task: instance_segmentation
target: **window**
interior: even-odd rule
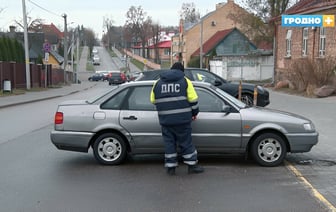
[[[212,93],[200,88],[196,88],[196,91],[198,95],[198,103],[200,112],[222,112],[222,110],[225,105],[225,104],[222,99]]]
[[[150,94],[152,87],[148,86],[143,86],[145,87],[135,87],[131,94],[127,99],[128,107],[129,110],[136,110],[149,111],[153,111],[155,110],[155,106],[150,102]]]
[[[286,55],[284,56],[289,57],[291,56],[291,40],[292,30],[287,30],[286,39]]]
[[[323,57],[325,56],[325,52],[326,48],[325,49],[326,39],[325,28],[323,27],[321,27],[320,30],[319,48],[319,57]]]
[[[303,36],[302,45],[302,56],[307,56],[308,50],[308,28],[303,28],[303,33],[302,38]]]
[[[107,101],[102,104],[101,107],[103,109],[119,110],[123,101],[123,100],[126,95],[128,91],[128,89],[126,89],[118,93],[112,97]]]
[[[166,48],[164,50],[164,55],[170,55],[170,49]]]
[[[209,83],[214,84],[216,79],[216,77],[210,73],[209,73],[205,71],[195,70],[190,71],[192,72],[193,77],[195,81],[200,81]]]

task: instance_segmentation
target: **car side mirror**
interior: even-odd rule
[[[222,110],[222,112],[226,113],[226,114],[231,112],[231,107],[228,105],[223,105]]]
[[[218,80],[215,80],[214,83],[215,86],[219,86],[222,85],[222,82]]]

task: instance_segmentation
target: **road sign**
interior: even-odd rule
[[[51,48],[51,45],[47,42],[43,44],[43,48],[44,52],[50,52]]]

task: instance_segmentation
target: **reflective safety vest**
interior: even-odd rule
[[[180,72],[183,74],[182,77],[174,81],[164,81],[161,79],[156,82],[153,86],[151,94],[151,102],[156,105],[156,108],[158,112],[159,120],[161,125],[177,125],[189,123],[192,121],[192,116],[196,116],[199,112],[198,107],[198,96],[190,80],[184,76],[183,72]]]

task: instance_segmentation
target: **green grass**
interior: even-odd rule
[[[109,50],[109,53],[111,57],[117,57],[117,55],[113,50]]]
[[[132,58],[131,58],[130,62],[132,63],[141,70],[144,70],[144,64],[141,62]]]
[[[88,61],[86,65],[86,70],[89,71],[93,72],[94,71],[94,67],[92,63],[89,61]]]

